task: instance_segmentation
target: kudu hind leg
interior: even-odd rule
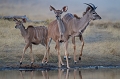
[[[82,53],[84,45],[84,41],[82,36],[81,34],[79,38],[82,43],[81,52],[80,50],[79,60],[81,60]]]
[[[44,63],[48,63],[49,56],[50,48],[50,44],[52,40],[52,38],[51,38],[47,40],[46,43],[46,51],[43,58],[42,63],[43,64]]]

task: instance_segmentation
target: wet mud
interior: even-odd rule
[[[60,69],[57,65],[56,63],[41,64],[35,63],[33,65],[26,63],[25,63],[20,66],[19,63],[3,63],[1,64],[0,65],[0,70],[14,70],[27,71],[42,70],[55,70]],[[120,68],[120,65],[86,65],[74,64],[70,64],[70,69],[93,69],[108,68]],[[64,65],[60,68],[63,69],[67,69],[66,65]]]

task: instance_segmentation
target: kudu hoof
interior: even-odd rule
[[[66,56],[64,56],[64,59],[66,59]]]
[[[48,65],[48,62],[45,62],[45,65]]]
[[[75,61],[74,64],[77,64],[77,61]]]
[[[69,56],[68,59],[69,60],[72,58]]]
[[[33,62],[31,62],[31,68],[33,66]]]
[[[69,56],[68,59],[69,60],[72,58]],[[66,59],[66,56],[64,56],[64,59]]]
[[[67,69],[70,69],[70,67],[67,67]]]
[[[22,62],[20,62],[20,67],[22,64]]]
[[[79,57],[79,60],[81,60],[81,57]]]
[[[59,40],[60,43],[64,42],[64,40]]]

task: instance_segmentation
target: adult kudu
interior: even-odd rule
[[[65,39],[64,35],[65,31],[65,27],[62,21],[61,16],[62,13],[67,11],[69,9],[67,8],[69,7],[65,6],[60,10],[56,10],[54,7],[50,6],[50,11],[54,11],[56,18],[56,20],[49,24],[48,27],[48,41],[47,39],[48,43],[48,48],[52,39],[56,42],[55,50],[56,49],[58,53],[58,66],[61,67],[61,63],[63,65],[65,64],[62,62],[62,58],[61,60],[59,49],[60,51],[60,42],[65,42],[66,39]]]
[[[91,3],[87,4],[88,3],[83,3],[89,6],[87,7],[85,12],[83,13],[83,17],[79,18],[77,18],[73,15],[70,13],[66,13],[68,14],[64,15],[62,21],[63,19],[64,25],[65,25],[67,29],[65,30],[70,34],[67,34],[72,36],[72,42],[74,45],[74,62],[76,62],[76,55],[75,57],[76,53],[75,50],[76,52],[75,38],[75,37],[79,37],[79,38],[82,43],[81,52],[80,50],[79,61],[81,58],[84,45],[83,35],[82,37],[82,35],[86,28],[89,24],[90,21],[93,20],[101,19],[101,17],[97,14],[95,10],[96,10],[97,6],[96,8],[95,5]]]
[[[26,44],[23,50],[23,52],[22,57],[20,61],[20,66],[22,64],[23,58],[24,55],[26,50],[27,50],[28,46],[30,48],[31,58],[31,65],[33,65],[34,60],[32,50],[32,44],[36,45],[41,44],[46,47],[47,50],[47,39],[48,31],[46,27],[44,26],[39,26],[35,27],[31,25],[28,26],[26,30],[23,24],[25,21],[26,23],[25,19],[22,19],[22,21],[18,20],[15,18],[13,19],[16,21],[16,25],[15,28],[20,29],[21,33],[21,35],[22,35],[24,39]],[[46,56],[45,54],[44,57]]]
[[[90,21],[93,20],[101,19],[101,18],[95,11],[97,7],[95,7],[95,5],[91,3],[87,4],[87,3],[84,3],[89,6],[87,7],[85,12],[84,13],[83,17],[82,17],[79,19],[75,17],[71,13],[67,13],[67,14],[63,16],[62,21],[63,21],[65,30],[64,35],[65,52],[65,53],[67,64],[67,68],[69,68],[68,57],[68,53],[67,49],[68,45],[68,40],[71,36],[73,38],[74,46],[75,44],[75,37],[79,37],[82,42],[82,46],[79,58],[80,59],[82,55],[83,45],[84,47],[84,41],[82,35],[82,34],[86,28],[89,24]],[[51,22],[48,27],[48,42],[50,42],[51,37],[54,41],[55,41],[57,45],[56,48],[58,53],[59,65],[57,66],[61,67],[61,63],[62,65],[63,63],[60,56],[59,49],[60,51],[59,39],[60,35],[58,26],[57,21],[56,19],[55,21]],[[77,58],[74,58],[74,61],[76,61],[75,59]],[[48,45],[49,48],[49,43]]]

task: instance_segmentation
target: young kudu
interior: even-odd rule
[[[64,39],[65,49],[65,53],[67,64],[67,68],[69,68],[68,57],[68,53],[67,49],[68,45],[68,40],[70,37],[70,36],[72,37],[72,41],[74,45],[74,62],[76,62],[75,53],[75,49],[76,51],[75,46],[75,37],[79,37],[80,41],[82,42],[82,46],[79,58],[80,59],[82,55],[83,45],[84,47],[84,41],[82,35],[82,34],[86,28],[89,24],[90,21],[93,20],[101,19],[101,18],[95,11],[95,9],[98,7],[95,7],[91,2],[90,4],[84,3],[89,6],[87,7],[85,13],[84,11],[84,16],[79,19],[75,17],[72,14],[68,13],[67,14],[63,16],[62,20],[64,24],[65,29],[64,34]],[[48,27],[48,40],[49,42],[51,37],[56,43],[57,45],[56,49],[57,48],[59,62],[59,66],[60,68],[61,64],[63,64],[61,59],[59,51],[60,49],[59,43],[59,39],[60,35],[58,26],[60,25],[56,22],[58,21],[56,20],[52,22],[51,22]]]
[[[13,19],[16,21],[16,25],[15,28],[20,29],[21,33],[21,34],[24,38],[26,44],[23,50],[23,52],[22,57],[20,61],[20,66],[22,64],[23,58],[24,55],[26,50],[27,50],[28,46],[30,48],[31,58],[31,66],[33,64],[34,60],[32,50],[32,44],[36,45],[41,44],[47,48],[47,37],[48,31],[46,27],[44,26],[39,26],[35,27],[31,25],[28,26],[26,30],[23,24],[25,22],[25,18],[23,21],[18,20],[15,18]],[[44,57],[46,54],[45,52],[45,54]]]

